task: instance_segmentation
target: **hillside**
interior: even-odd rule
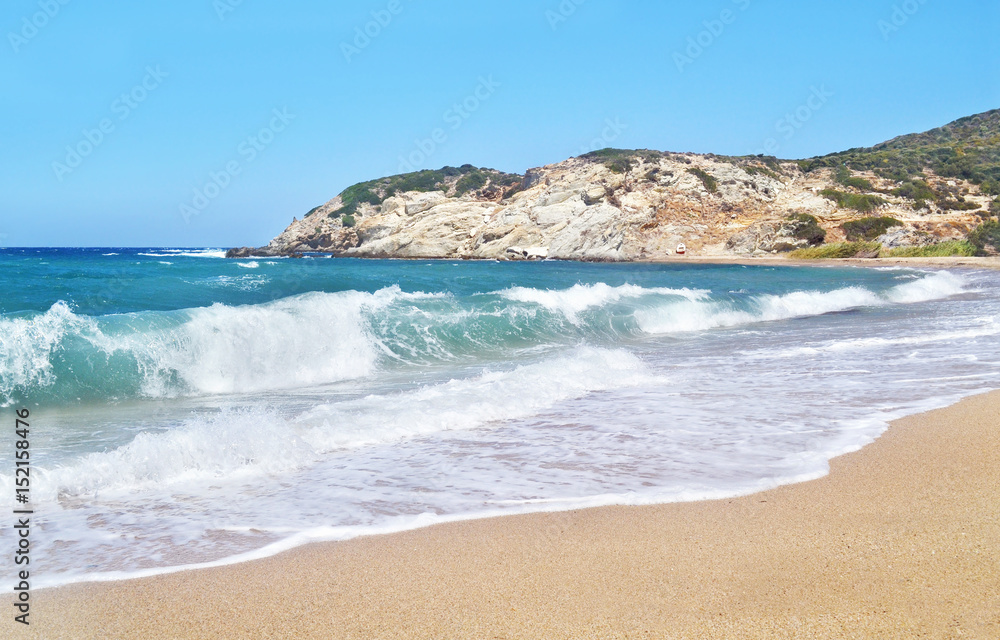
[[[925,133],[902,136],[875,146],[795,162],[767,157],[732,157],[639,150],[605,149],[518,175],[467,165],[393,176],[357,184],[293,222],[265,248],[231,250],[230,256],[291,255],[310,252],[359,257],[500,259],[549,258],[615,261],[668,258],[683,242],[691,254],[704,256],[767,255],[798,250],[800,256],[929,255],[995,253],[1000,245],[1000,225],[992,220],[1000,213],[1000,110],[964,118]]]

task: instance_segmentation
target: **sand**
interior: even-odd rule
[[[960,269],[1000,270],[1000,256],[978,257],[937,257],[915,258],[866,258],[822,259],[806,260],[789,258],[786,253],[770,256],[754,257],[732,256],[674,256],[664,259],[635,261],[657,264],[712,264],[727,265],[731,264],[765,266],[809,266],[842,267],[846,266]]]
[[[87,584],[35,592],[31,632],[18,629],[5,637],[80,638],[911,638],[1000,638],[1000,392],[971,398],[951,408],[901,420],[871,446],[833,460],[829,477],[737,499],[646,507],[613,507],[455,523],[399,534],[308,546],[269,559],[232,566],[115,583]]]

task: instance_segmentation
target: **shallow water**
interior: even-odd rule
[[[545,263],[470,263],[331,260],[224,260],[214,250],[6,250],[0,254],[0,400],[12,426],[15,407],[32,411],[33,574],[44,584],[156,572],[175,567],[256,557],[311,540],[398,530],[450,519],[604,504],[639,504],[735,495],[823,475],[831,457],[868,444],[893,419],[1000,386],[1000,290],[994,273],[889,269]],[[14,494],[10,466],[0,467],[0,502],[10,508]],[[4,522],[0,544],[13,544],[12,529]],[[5,441],[5,459],[13,460],[13,441]]]

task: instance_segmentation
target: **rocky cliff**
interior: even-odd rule
[[[265,248],[234,250],[230,255],[288,255],[312,251],[352,257],[499,259],[547,258],[606,261],[660,259],[675,255],[680,244],[695,256],[768,255],[820,244],[851,240],[876,240],[886,248],[926,245],[963,238],[997,212],[996,187],[991,175],[942,175],[925,163],[903,168],[873,161],[856,149],[853,157],[791,162],[762,157],[733,157],[608,149],[528,171],[523,176],[467,166],[395,176],[356,185],[292,223]],[[968,145],[968,141],[951,141],[947,145]]]

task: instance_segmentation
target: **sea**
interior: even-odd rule
[[[382,261],[327,258],[226,260],[221,249],[0,249],[0,422],[7,424],[0,455],[0,512],[30,508],[32,587],[135,577],[262,558],[303,544],[400,531],[451,521],[517,513],[725,498],[822,477],[831,458],[871,444],[893,420],[1000,387],[1000,279],[995,271],[888,268],[543,262]],[[19,410],[30,414],[30,503],[15,503],[15,421]],[[15,519],[0,517],[4,583],[14,580]]]

